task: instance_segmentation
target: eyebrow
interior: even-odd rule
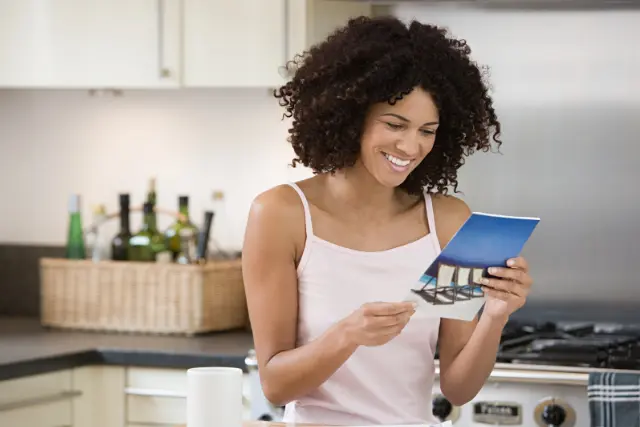
[[[382,114],[382,116],[389,116],[394,117],[402,121],[406,122],[410,122],[410,120],[400,115],[393,113],[384,113],[386,114]],[[423,124],[422,126],[436,125],[439,123],[436,121],[434,122],[428,122]]]

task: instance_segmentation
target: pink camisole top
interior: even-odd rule
[[[439,328],[439,318],[413,317],[401,334],[385,345],[374,347],[361,347],[321,386],[308,394],[286,405],[283,421],[291,423],[308,423],[341,425],[408,424],[434,424],[438,422],[432,414],[432,391],[434,379],[434,358]],[[350,314],[364,303],[378,301],[403,301],[410,288],[440,252],[431,197],[425,193],[426,214],[430,232],[416,241],[387,250],[371,252],[354,250],[340,246],[315,236],[308,201],[297,184],[289,183],[300,197],[305,212],[306,243],[297,271],[298,281],[299,309],[297,346],[305,345],[322,334],[332,325]]]

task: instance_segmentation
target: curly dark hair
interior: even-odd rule
[[[446,194],[451,186],[457,192],[457,171],[464,163],[464,158],[476,150],[489,151],[491,144],[490,135],[493,127],[493,140],[500,146],[500,128],[484,78],[486,73],[469,58],[471,50],[465,41],[447,37],[447,29],[414,21],[407,25],[395,17],[359,17],[349,20],[347,25],[334,31],[325,41],[314,46],[287,63],[286,67],[292,75],[291,80],[275,91],[274,95],[285,109],[285,117],[292,117],[293,121],[288,140],[292,145],[296,156],[291,164],[295,167],[298,162],[312,169],[314,173],[331,172],[354,165],[360,154],[360,140],[367,111],[372,104],[385,101],[392,104],[419,86],[432,95],[439,111],[440,123],[433,149],[400,186],[410,194],[419,195],[424,190]]]

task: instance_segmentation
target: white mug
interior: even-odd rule
[[[243,373],[241,369],[228,367],[200,367],[187,370],[187,399],[186,403],[187,413],[187,427],[242,427],[243,417]]]

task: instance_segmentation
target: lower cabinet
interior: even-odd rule
[[[187,389],[186,370],[179,370],[135,367],[137,368],[127,368],[125,393],[126,421],[129,426],[144,425],[178,425],[186,423],[186,395]],[[248,420],[250,416],[250,403],[249,398],[250,394],[248,374],[245,374],[243,395],[244,405],[244,418]]]
[[[41,427],[140,427],[144,426],[173,427],[186,424],[186,369],[171,369],[116,366],[87,366],[78,368],[20,378],[0,382],[0,426]],[[248,375],[245,374],[243,398],[244,402],[244,419],[250,419],[250,392]]]
[[[71,371],[60,371],[58,372],[50,373],[10,380],[0,382],[0,426],[50,427],[61,426],[73,426],[73,409],[74,401],[81,393],[73,388]]]

